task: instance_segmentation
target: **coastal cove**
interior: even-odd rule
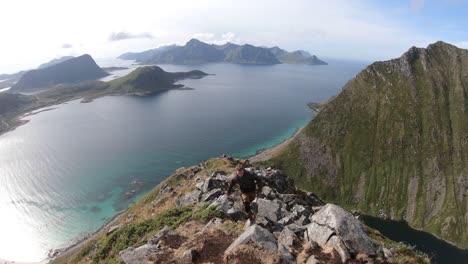
[[[388,220],[366,215],[361,215],[360,218],[364,223],[370,227],[378,230],[385,236],[395,241],[414,246],[418,250],[427,254],[431,259],[431,263],[438,264],[463,264],[467,262],[468,258],[468,250],[463,250],[443,240],[438,238],[431,234],[411,228],[407,223],[400,221]]]
[[[114,215],[142,196],[178,168],[192,165],[208,158],[225,154],[243,157],[251,156],[259,150],[274,146],[290,136],[310,119],[314,112],[307,107],[309,101],[321,102],[338,93],[344,83],[362,69],[365,65],[357,63],[341,62],[331,62],[329,66],[286,65],[264,66],[247,66],[227,64],[211,64],[192,66],[158,65],[170,72],[198,69],[213,74],[202,79],[186,80],[180,82],[192,90],[173,90],[146,97],[126,96],[107,96],[85,104],[77,100],[55,106],[53,110],[27,117],[30,122],[0,136],[0,211],[7,224],[0,228],[0,233],[5,234],[0,241],[0,258],[18,261],[40,261],[46,257],[48,250],[63,247],[98,229]]]

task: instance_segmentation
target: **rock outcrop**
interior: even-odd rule
[[[279,170],[250,167],[250,171],[256,173],[262,180],[256,199],[251,203],[256,216],[254,220],[246,218],[238,187],[229,198],[225,192],[237,164],[245,161],[228,158],[212,159],[192,167],[179,170],[132,207],[99,238],[91,242],[73,258],[78,263],[122,262],[127,264],[146,263],[255,263],[287,264],[302,263],[398,263],[400,254],[397,250],[388,247],[402,247],[397,243],[387,240],[377,232],[366,227],[354,216],[339,206],[325,203],[314,194],[298,190],[292,179]],[[422,258],[413,254],[411,260],[422,263]],[[408,248],[404,253],[414,252]],[[378,236],[377,240],[369,235]]]
[[[348,212],[336,205],[324,203],[312,193],[305,193],[297,190],[292,179],[278,170],[268,170],[256,168],[250,170],[260,176],[264,184],[257,198],[253,203],[253,207],[256,212],[256,221],[247,220],[244,232],[235,239],[224,252],[224,257],[231,260],[233,253],[240,245],[253,245],[258,250],[265,250],[277,255],[283,263],[296,263],[296,257],[292,253],[296,247],[308,242],[316,242],[321,246],[330,245],[344,263],[360,253],[375,257],[377,250],[364,230],[363,224]],[[236,221],[247,219],[243,209],[239,190],[230,199],[224,195],[230,178],[225,171],[217,171],[204,180],[197,183],[194,190],[186,194],[181,195],[176,201],[176,206],[181,207],[202,203],[215,208],[220,211],[229,219]],[[128,248],[120,253],[124,262],[128,264],[147,262],[158,247],[154,245],[168,232],[164,229],[154,237],[149,239],[148,243],[138,248]],[[210,228],[213,224],[209,222],[205,230]],[[161,192],[167,192],[164,188]]]

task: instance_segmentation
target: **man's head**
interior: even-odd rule
[[[236,174],[239,176],[243,176],[244,172],[244,166],[241,164],[240,164],[236,166]]]

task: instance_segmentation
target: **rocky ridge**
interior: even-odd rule
[[[298,190],[292,179],[278,170],[253,167],[249,168],[263,180],[262,188],[252,205],[257,217],[253,222],[245,217],[238,189],[229,199],[224,194],[235,166],[242,161],[229,158],[220,158],[210,160],[189,168],[179,170],[133,206],[117,222],[105,229],[103,234],[90,240],[79,252],[57,259],[58,263],[113,263],[118,260],[128,264],[139,263],[333,263],[399,263],[403,259],[417,263],[425,263],[426,259],[416,254],[411,250],[402,250],[403,246],[386,239],[376,231],[365,226],[353,215],[337,205],[325,203],[312,193]]]

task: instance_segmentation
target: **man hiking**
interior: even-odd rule
[[[241,198],[243,202],[244,208],[246,213],[250,219],[254,219],[254,215],[251,209],[250,203],[256,198],[256,186],[260,191],[261,187],[261,181],[259,177],[254,173],[252,173],[244,169],[243,165],[240,164],[236,166],[236,175],[231,181],[227,190],[226,194],[229,198],[233,187],[236,183],[240,186],[241,194]]]

